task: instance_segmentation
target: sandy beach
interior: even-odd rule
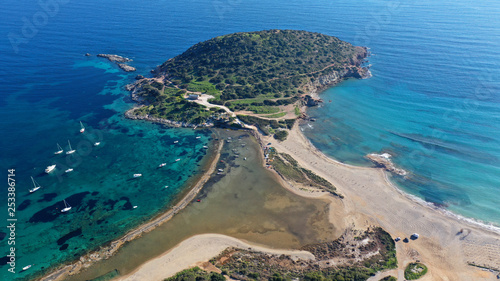
[[[294,259],[310,260],[315,258],[312,254],[306,251],[281,250],[271,249],[254,245],[248,243],[225,235],[215,234],[205,234],[194,236],[184,241],[164,254],[148,262],[132,273],[116,280],[127,281],[152,280],[162,280],[167,276],[175,275],[181,268],[188,268],[194,265],[203,266],[203,262],[217,255],[228,247],[233,247],[245,249],[249,249],[270,254],[282,254],[289,255]]]
[[[410,262],[419,261],[429,266],[429,271],[421,280],[496,280],[496,273],[468,265],[470,263],[496,269],[500,269],[500,233],[494,229],[489,229],[448,214],[444,211],[413,199],[399,190],[388,180],[386,172],[382,169],[359,167],[343,164],[327,157],[313,146],[305,137],[296,125],[287,140],[280,143],[270,137],[260,136],[262,144],[270,143],[280,152],[288,153],[296,159],[300,165],[313,171],[333,183],[345,198],[341,200],[320,192],[305,192],[283,181],[284,186],[300,195],[310,197],[329,197],[331,201],[330,210],[331,221],[338,227],[364,229],[369,226],[381,226],[394,237],[409,238],[412,233],[419,233],[421,238],[407,242],[400,241],[396,243],[399,268],[378,274],[369,280],[377,280],[388,275],[398,276],[398,280],[404,280],[404,268]],[[119,280],[162,280],[183,269],[199,265],[213,257],[229,246],[249,247],[246,243],[227,236],[208,234],[190,238],[162,255],[144,264],[133,273]],[[259,248],[264,252],[271,249]]]
[[[290,154],[303,166],[311,170],[330,181],[345,197],[343,201],[346,216],[344,218],[346,224],[354,224],[356,228],[362,228],[369,225],[377,225],[382,227],[394,237],[408,238],[412,233],[420,233],[420,239],[405,243],[401,241],[397,243],[398,262],[400,266],[396,274],[402,281],[404,268],[411,261],[419,260],[429,266],[429,272],[423,280],[491,280],[496,277],[491,273],[468,265],[468,263],[499,269],[500,265],[500,233],[495,230],[489,230],[478,225],[449,215],[443,211],[412,199],[398,189],[388,180],[386,172],[382,169],[358,167],[343,164],[327,157],[313,146],[305,137],[297,126],[291,132],[287,140],[281,143],[268,137],[264,137],[262,141],[271,142],[278,151]]]

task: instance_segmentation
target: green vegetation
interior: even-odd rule
[[[414,280],[418,279],[426,274],[428,270],[426,266],[424,264],[418,263],[410,263],[406,268],[404,273],[405,279],[410,280]]]
[[[301,167],[298,163],[293,157],[288,154],[284,153],[279,153],[274,149],[270,149],[269,158],[273,160],[269,162],[278,173],[283,177],[289,180],[305,185],[322,189],[329,192],[334,195],[342,198],[344,197],[336,192],[336,187],[331,184],[330,182],[307,169]]]
[[[163,280],[168,281],[226,281],[225,277],[221,274],[215,273],[216,272],[210,273],[203,270],[198,267],[194,267],[194,268],[184,270],[178,273],[174,276]]]
[[[223,274],[237,280],[291,280],[295,279],[302,280],[366,280],[381,270],[396,267],[391,259],[395,257],[395,245],[386,243],[392,240],[389,234],[379,227],[359,233],[360,238],[368,243],[356,241],[353,237],[355,233],[347,232],[340,238],[334,241],[308,245],[301,249],[311,252],[315,256],[315,260],[301,260],[295,261],[286,255],[271,255],[247,250],[230,248],[217,257],[211,260],[212,264],[222,270]],[[344,263],[329,264],[332,259],[337,260],[344,260]]]
[[[300,107],[299,106],[295,106],[294,108],[294,112],[296,116],[300,116],[301,114]]]
[[[286,139],[288,135],[288,131],[284,130],[279,130],[275,132],[274,138],[280,141],[284,141]]]
[[[351,59],[357,55],[355,47],[334,37],[312,32],[289,30],[268,30],[258,32],[236,33],[218,37],[194,45],[185,52],[161,65],[160,70],[169,76],[174,84],[181,87],[194,81],[202,81],[211,83],[221,94],[219,100],[228,100],[252,98],[272,93],[275,97],[296,96],[300,87],[314,78],[333,71],[343,69],[345,64],[352,64]]]
[[[286,112],[280,112],[275,114],[269,115],[264,116],[264,117],[269,118],[279,118],[283,117],[288,113]]]
[[[397,281],[397,278],[392,276],[387,276],[382,279],[379,281]]]
[[[210,103],[224,105],[233,111],[247,110],[259,114],[276,114],[269,118],[280,118],[286,115],[277,106],[300,103],[302,94],[309,90],[306,85],[324,75],[347,70],[350,74],[357,73],[361,59],[367,54],[363,48],[355,47],[334,37],[312,32],[288,30],[268,30],[264,31],[231,34],[218,37],[196,44],[181,54],[163,63],[155,72],[155,78],[141,80],[134,85],[134,99],[145,105],[139,110],[135,110],[129,115],[154,117],[193,124],[201,124],[214,119],[230,119],[222,113],[216,116],[207,111],[205,107],[185,101],[185,95],[191,93],[205,93],[214,96]],[[271,127],[271,133],[276,128]]]
[[[275,133],[275,129],[291,129],[295,123],[295,119],[277,120],[269,120],[256,117],[253,116],[241,115],[236,116],[243,122],[247,124],[256,126],[263,134],[268,135]]]

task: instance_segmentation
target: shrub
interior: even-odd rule
[[[276,132],[274,136],[274,138],[280,141],[282,141],[286,140],[286,139],[288,135],[288,131],[284,130],[280,130],[276,131]]]

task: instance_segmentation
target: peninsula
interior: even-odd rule
[[[388,179],[387,172],[382,169],[349,166],[329,158],[314,147],[299,130],[296,120],[308,118],[304,110],[321,102],[317,93],[347,78],[367,78],[371,73],[362,64],[368,53],[366,48],[353,46],[334,37],[311,32],[288,30],[269,30],[220,36],[195,45],[182,54],[167,61],[155,69],[151,78],[140,77],[127,88],[138,105],[124,114],[129,118],[147,120],[172,126],[195,127],[226,127],[251,129],[253,136],[250,141],[244,142],[245,135],[231,135],[219,140],[218,150],[209,170],[183,200],[178,203],[181,219],[175,221],[174,212],[170,211],[147,223],[98,252],[90,253],[76,262],[54,272],[42,280],[89,280],[77,274],[89,276],[106,271],[110,278],[123,274],[119,280],[160,280],[169,277],[173,280],[223,280],[227,278],[242,280],[264,279],[275,280],[301,279],[306,280],[394,280],[396,275],[402,281],[406,271],[425,280],[488,280],[498,273],[500,266],[500,242],[497,229],[487,229],[410,198],[396,188]],[[221,227],[199,232],[187,230],[185,240],[131,271],[118,273],[117,267],[131,256],[118,250],[126,241],[133,250],[133,239],[158,227],[165,222],[182,224],[176,230],[204,214],[198,208],[219,197],[206,195],[203,200],[194,201],[197,192],[212,192],[207,182],[223,179],[237,181],[219,185],[232,187],[221,211],[219,215],[231,213],[228,198],[239,199],[234,187],[257,176],[247,165],[254,163],[267,168],[260,177],[271,174],[279,180],[279,185],[300,197],[328,202],[328,224],[316,217],[311,227],[319,227],[318,238],[334,225],[335,233],[309,244],[300,244],[301,251],[279,250],[253,245],[250,240],[269,235],[272,228],[269,224],[257,231],[250,231],[252,223],[240,215],[237,220],[246,222],[244,235],[220,222],[217,215],[208,218],[212,224],[220,223]],[[401,175],[407,172],[394,167],[387,154],[369,156],[379,166]],[[215,173],[219,161],[225,165],[235,161],[242,170],[227,174]],[[111,263],[92,273],[90,269],[101,259],[115,259]],[[233,211],[244,209],[247,216],[252,210],[240,207],[251,197],[243,195]],[[242,235],[239,239],[213,233],[225,231]],[[267,207],[280,207],[278,195]],[[420,239],[410,241],[407,237],[416,232],[420,233]],[[174,232],[158,230],[161,239]],[[208,223],[206,219],[193,224],[192,229]],[[239,158],[243,148],[253,152]],[[293,222],[287,221],[291,226],[297,224],[295,215]],[[244,190],[249,191],[260,185],[256,184]],[[280,235],[288,231],[279,226]]]
[[[296,119],[305,117],[305,113],[301,108],[306,105],[316,105],[319,101],[313,97],[319,91],[335,84],[348,77],[364,78],[370,75],[368,69],[361,66],[368,53],[366,48],[354,46],[335,37],[312,32],[289,30],[267,30],[257,32],[237,33],[221,36],[196,44],[180,55],[168,60],[153,71],[155,77],[140,79],[127,88],[132,91],[132,97],[141,106],[127,112],[126,116],[133,119],[143,119],[175,126],[196,127],[208,127],[221,124],[238,128],[242,126],[240,120],[247,124],[255,125],[266,135],[272,134],[281,139],[287,138],[284,130],[291,129]]]

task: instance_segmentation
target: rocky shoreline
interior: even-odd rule
[[[322,91],[335,85],[346,79],[350,78],[365,79],[372,77],[372,75],[369,69],[369,66],[362,66],[366,59],[370,54],[366,47],[356,47],[357,52],[355,56],[351,59],[351,67],[346,68],[340,71],[333,71],[329,74],[324,75],[306,84],[304,87],[305,92],[312,97],[315,101],[320,101],[318,93]]]
[[[144,120],[152,122],[157,124],[168,125],[166,126],[181,128],[179,127],[188,128],[209,128],[214,126],[214,123],[210,122],[209,122],[202,124],[193,124],[185,122],[182,122],[165,119],[154,117],[147,115],[135,115],[134,112],[136,109],[142,107],[141,105],[140,107],[136,107],[125,112],[124,115],[126,118],[134,120]]]
[[[131,62],[132,60],[128,58],[117,55],[111,54],[98,54],[97,57],[106,58],[111,62],[115,63],[120,68],[126,72],[132,72],[136,71],[136,68],[125,64],[127,62]],[[89,56],[91,54],[86,54],[86,56]]]

